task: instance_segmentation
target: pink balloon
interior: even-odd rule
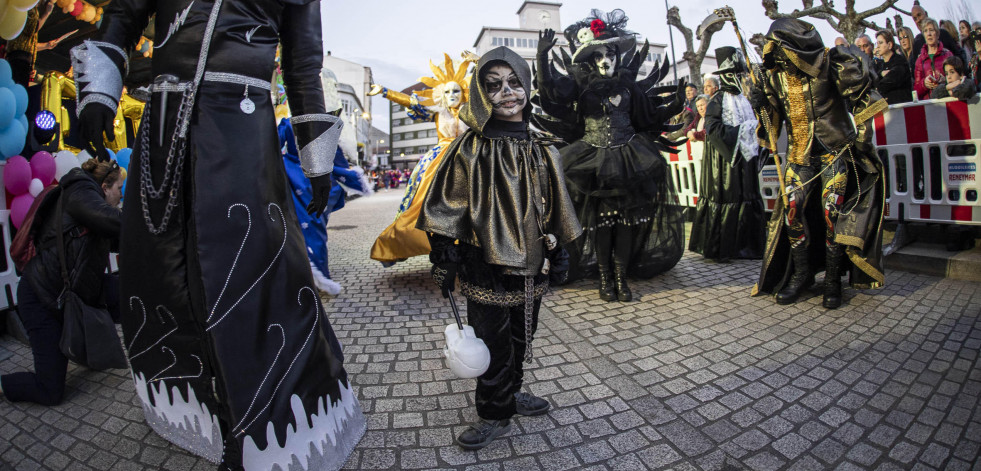
[[[53,182],[56,172],[57,167],[53,156],[49,153],[45,151],[39,151],[31,158],[30,162],[33,178],[39,179],[45,186]]]
[[[32,178],[32,170],[30,164],[23,156],[14,156],[7,160],[3,172],[3,183],[8,192],[16,196],[24,194],[28,192],[30,183]]]
[[[15,228],[19,229],[25,218],[35,198],[30,193],[26,193],[14,198],[11,204],[10,214],[12,222]]]

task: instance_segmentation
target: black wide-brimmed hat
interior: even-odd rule
[[[715,49],[715,55],[718,68],[714,73],[716,74],[733,73],[747,73],[748,69],[741,51],[735,47],[726,46]]]
[[[636,48],[636,34],[625,29],[626,23],[628,19],[622,10],[617,9],[605,14],[598,10],[594,9],[589,17],[572,25],[565,30],[565,35],[573,51],[572,59],[574,63],[588,62],[595,51],[602,47],[613,45],[618,47],[621,53]]]

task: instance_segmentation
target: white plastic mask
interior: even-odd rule
[[[455,82],[449,82],[444,86],[442,100],[443,104],[448,108],[457,108],[462,104],[463,98],[463,91],[461,86]]]
[[[596,68],[599,74],[608,77],[612,77],[616,68],[618,57],[615,47],[607,46],[593,51],[592,61]]]
[[[495,118],[504,121],[519,121],[523,119],[522,113],[527,103],[527,94],[517,76],[511,67],[502,64],[490,67],[483,78],[483,84],[493,108],[492,113]]]

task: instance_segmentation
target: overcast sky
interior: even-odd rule
[[[420,76],[429,74],[428,61],[441,62],[445,51],[455,58],[465,49],[471,50],[482,27],[519,27],[517,12],[523,0],[482,1],[464,0],[322,0],[325,50],[331,51],[333,55],[371,67],[376,82],[393,89],[401,89],[415,83]],[[621,7],[629,17],[628,28],[655,42],[669,44],[669,34],[665,19],[667,10],[663,0],[563,0],[559,16],[563,27],[587,16],[592,8],[607,10]],[[771,21],[765,17],[760,0],[733,0],[727,3],[733,7],[745,39],[757,32],[766,33]],[[670,6],[679,5],[682,21],[694,31],[712,10],[728,4],[722,0],[668,0]],[[376,97],[372,104],[374,113],[373,125],[388,132],[388,113],[384,100]],[[725,45],[738,46],[731,24],[723,30],[713,36],[710,51]],[[815,24],[828,45],[837,34],[824,20],[806,19]],[[932,15],[943,15],[947,0],[930,0],[923,3],[933,10]],[[672,28],[676,53],[679,58],[684,49],[683,35]],[[856,10],[866,10],[881,4],[881,0],[856,0]],[[801,7],[801,1],[781,0],[780,11],[788,12]],[[882,27],[887,16],[891,18],[897,11],[891,10],[872,19]],[[898,5],[906,11],[912,6],[912,0],[900,0]],[[845,1],[841,0],[836,6],[843,9]],[[906,25],[912,24],[907,16]]]

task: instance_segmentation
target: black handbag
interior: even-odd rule
[[[59,197],[56,214],[58,221],[57,235],[58,239],[58,250],[64,287],[58,299],[58,308],[63,312],[63,327],[59,347],[63,354],[72,361],[94,370],[102,370],[112,368],[119,369],[128,367],[125,354],[114,323],[107,309],[89,306],[72,291],[66,260],[63,223],[62,197]]]

